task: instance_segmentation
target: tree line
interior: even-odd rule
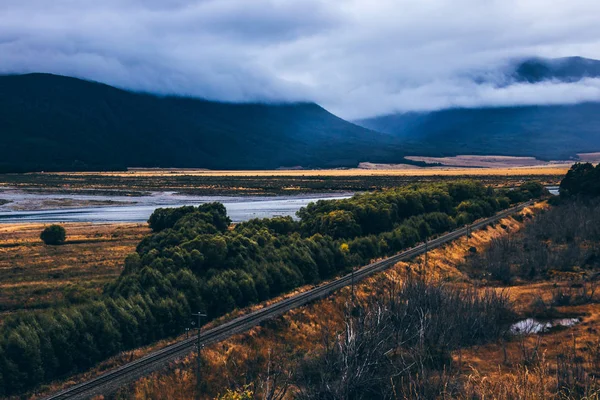
[[[584,276],[600,269],[600,170],[600,165],[584,164],[579,163],[572,166],[560,185],[560,197],[552,198],[553,207],[541,212],[517,235],[504,236],[493,240],[486,251],[472,256],[469,263],[476,277],[496,280],[507,284],[516,279],[533,280],[550,278],[555,272],[572,273]]]
[[[562,198],[579,197],[595,197],[600,196],[600,163],[595,167],[590,163],[575,163],[570,169],[565,177],[560,184],[560,193]]]
[[[303,285],[316,283],[365,264],[374,258],[391,255],[413,246],[431,236],[440,234],[494,213],[515,203],[544,195],[545,189],[538,183],[528,183],[511,190],[495,190],[472,180],[442,183],[413,185],[354,196],[345,200],[319,201],[299,210],[297,220],[287,217],[250,220],[232,227],[224,206],[219,203],[156,210],[148,221],[153,232],[140,242],[135,252],[127,257],[120,277],[105,287],[101,300],[51,310],[22,312],[6,317],[0,329],[0,394],[9,395],[24,392],[42,383],[84,370],[117,353],[182,333],[189,324],[191,311],[205,310],[211,318],[216,318],[236,308],[269,299]]]

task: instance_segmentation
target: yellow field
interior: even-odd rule
[[[60,246],[46,246],[39,238],[40,232],[44,229],[44,224],[0,224],[0,318],[7,313],[18,310],[51,307],[65,302],[65,288],[70,287],[72,300],[77,300],[78,296],[95,296],[99,294],[104,284],[115,279],[120,274],[125,256],[135,250],[135,246],[149,230],[145,224],[110,224],[68,223],[63,225],[67,232],[67,242]]]
[[[298,177],[307,176],[428,176],[511,176],[534,175],[565,175],[571,164],[550,165],[546,165],[503,168],[471,168],[449,167],[433,167],[423,168],[417,167],[397,169],[361,169],[357,168],[345,169],[284,170],[258,170],[254,171],[248,170],[205,170],[183,169],[137,169],[124,172],[80,172],[46,173],[53,174],[85,177],[91,175],[135,177],[166,176],[180,175],[189,176],[229,176],[250,177],[255,176],[259,177],[280,176]]]

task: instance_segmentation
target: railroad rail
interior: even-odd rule
[[[279,316],[288,311],[329,295],[333,292],[376,273],[389,268],[398,262],[410,259],[427,251],[442,245],[499,220],[520,211],[524,208],[533,204],[533,201],[529,201],[500,212],[489,218],[478,221],[470,225],[443,235],[398,254],[362,267],[349,274],[327,283],[242,316],[200,333],[200,345],[206,345],[223,340],[233,335],[246,331],[264,321]],[[145,375],[163,368],[174,360],[187,354],[196,347],[198,337],[194,336],[163,348],[92,379],[75,385],[46,398],[46,400],[79,399],[87,399],[100,394],[104,395],[112,393],[120,387],[129,383]]]

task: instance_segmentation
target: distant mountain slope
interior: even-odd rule
[[[571,82],[580,80],[584,78],[596,78],[600,77],[600,61],[596,60],[579,57],[567,57],[563,58],[550,59],[540,58],[531,58],[520,61],[515,68],[512,76],[516,81],[523,82],[535,83],[547,80],[555,80]]]
[[[586,103],[585,104],[561,106],[537,106],[473,109],[451,109],[427,113],[411,113],[397,114],[373,118],[356,122],[364,127],[389,134],[403,141],[408,154],[434,156],[449,156],[461,154],[535,156],[542,159],[567,159],[581,152],[600,151],[600,103]]]
[[[45,74],[0,76],[0,171],[13,171],[123,168],[129,166],[158,167],[201,167],[215,169],[258,169],[285,166],[354,166],[364,160],[397,161],[401,159],[399,142],[386,135],[368,130],[336,117],[319,106],[311,103],[285,104],[228,104],[187,98],[163,97],[129,92],[106,85],[67,77]]]
[[[449,156],[461,154],[534,156],[544,159],[570,158],[579,152],[600,151],[600,103],[587,103],[578,105],[550,106],[492,107],[473,109],[449,109],[431,112],[415,112],[391,114],[357,121],[360,126],[389,134],[395,138],[402,140],[409,154],[437,156],[442,155]],[[501,87],[516,83],[538,83],[544,81],[574,82],[587,78],[600,78],[600,61],[578,57],[569,57],[556,59],[530,58],[521,60],[502,72],[502,78],[493,82]],[[482,77],[475,77],[476,82],[483,83]]]

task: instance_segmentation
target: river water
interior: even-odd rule
[[[163,207],[177,207],[185,205],[196,205],[217,201],[224,204],[230,217],[233,222],[240,222],[255,218],[261,218],[277,216],[290,216],[295,217],[295,213],[301,208],[312,202],[322,199],[340,199],[352,197],[351,193],[332,195],[297,195],[268,197],[252,196],[189,196],[168,192],[158,192],[145,196],[134,197],[130,196],[117,196],[35,193],[10,189],[0,191],[0,198],[11,202],[0,207],[0,223],[33,222],[41,223],[50,222],[95,222],[99,223],[114,222],[145,222],[156,208]],[[83,204],[87,201],[117,201],[120,205],[92,206],[46,209],[49,202],[58,201],[79,202]]]
[[[233,222],[240,222],[255,218],[263,218],[277,216],[294,216],[298,210],[312,202],[324,199],[340,199],[352,197],[352,193],[295,195],[267,197],[255,196],[191,196],[178,194],[174,192],[153,192],[146,196],[65,194],[34,192],[5,188],[0,190],[0,199],[10,202],[0,206],[0,223],[34,222],[38,223],[59,222],[145,222],[157,207],[177,207],[185,205],[198,205],[204,203],[217,201],[224,204]],[[85,206],[86,202],[115,202],[119,205]],[[558,186],[547,186],[551,194],[558,195]],[[77,203],[84,206],[63,206]]]

